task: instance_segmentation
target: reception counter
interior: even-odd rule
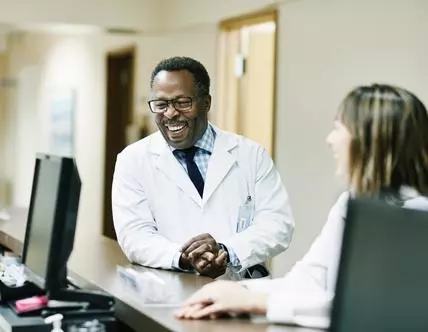
[[[85,240],[80,239],[76,240],[73,253],[69,263],[69,275],[79,287],[85,288],[100,289],[112,295],[116,300],[116,312],[117,319],[135,331],[202,331],[206,332],[229,331],[236,331],[301,332],[314,331],[309,329],[269,324],[263,319],[234,319],[191,321],[182,321],[174,318],[173,313],[182,301],[204,285],[212,281],[211,279],[187,273],[160,270],[147,268],[130,264],[122,252],[116,241],[102,236]],[[17,254],[21,254],[25,232],[27,211],[23,209],[13,209],[11,213],[12,217],[9,221],[0,221],[0,244],[8,248]],[[117,271],[117,266],[132,269],[136,272],[139,282],[137,287],[133,284],[125,281]]]

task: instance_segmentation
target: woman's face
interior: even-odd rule
[[[348,176],[349,156],[351,140],[351,135],[347,128],[346,128],[344,124],[337,120],[334,123],[334,127],[327,137],[326,140],[332,151],[336,162],[336,174],[339,176]]]

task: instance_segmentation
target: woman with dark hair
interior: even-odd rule
[[[334,123],[334,127],[327,139],[336,161],[338,175],[345,175],[350,189],[341,195],[331,210],[326,224],[306,255],[292,269],[285,277],[271,280],[254,280],[238,283],[226,281],[218,281],[208,284],[190,298],[176,315],[180,318],[196,319],[206,317],[214,318],[224,313],[238,314],[243,313],[265,315],[271,322],[323,327],[328,327],[331,305],[334,295],[347,203],[350,196],[381,198],[392,204],[415,209],[428,210],[428,113],[422,102],[413,94],[404,89],[387,85],[376,84],[356,88],[346,96],[340,107]]]

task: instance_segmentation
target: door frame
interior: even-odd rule
[[[275,38],[274,45],[275,49],[274,56],[274,78],[273,76],[274,86],[272,98],[273,111],[272,118],[272,158],[275,162],[276,138],[276,134],[277,130],[276,126],[277,112],[277,106],[278,66],[278,9],[275,7],[269,7],[264,10],[253,12],[224,20],[219,23],[219,32],[218,49],[222,51],[224,43],[222,39],[222,33],[236,30],[248,25],[253,25],[273,21],[275,24]],[[219,54],[217,65],[217,77],[222,78],[221,72],[222,70],[221,66],[225,61],[223,54]],[[224,96],[218,95],[216,100],[221,100]],[[221,89],[216,89],[220,92],[221,92]],[[220,82],[222,85],[224,82]]]

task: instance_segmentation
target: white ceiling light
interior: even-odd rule
[[[98,33],[102,31],[99,27],[91,25],[76,24],[72,24],[60,23],[61,24],[53,23],[29,23],[25,24],[19,24],[19,30],[24,31],[38,32],[45,33],[76,35],[82,35],[89,34]]]

